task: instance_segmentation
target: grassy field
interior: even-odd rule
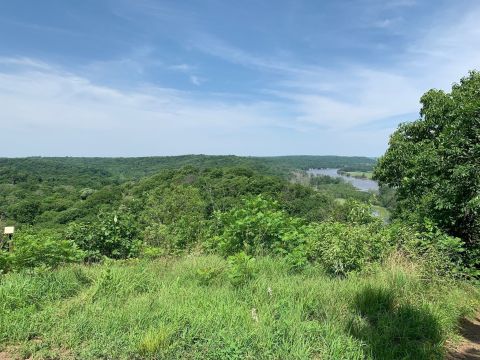
[[[479,305],[480,295],[477,289],[467,284],[424,279],[419,268],[398,258],[362,274],[353,274],[346,278],[335,278],[325,275],[321,269],[310,268],[301,273],[291,274],[282,260],[265,257],[254,261],[254,278],[242,285],[233,285],[228,276],[228,262],[218,256],[191,256],[181,259],[137,260],[112,262],[93,266],[75,265],[52,271],[37,271],[33,274],[13,273],[2,276],[0,286],[0,351],[37,359],[69,358],[88,359],[363,359],[441,359],[444,354],[445,340],[455,340],[455,329],[459,318],[472,313]]]
[[[372,179],[373,175],[373,172],[361,172],[355,171],[357,172],[345,172],[346,175],[357,178],[361,178]]]

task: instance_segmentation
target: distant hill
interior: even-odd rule
[[[181,156],[149,157],[117,158],[55,157],[0,158],[0,183],[41,182],[57,183],[62,185],[71,184],[89,186],[93,183],[98,184],[120,183],[125,181],[137,179],[154,174],[165,169],[174,169],[189,166],[204,168],[221,167],[248,167],[263,173],[273,175],[286,175],[296,169],[321,168],[342,168],[346,167],[350,169],[358,167],[362,171],[374,165],[375,159],[364,157],[323,156],[303,156],[253,157],[244,157],[229,155],[183,155]]]

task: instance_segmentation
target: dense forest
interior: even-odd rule
[[[321,156],[249,157],[196,155],[136,158],[44,158],[0,159],[0,224],[15,227],[13,238],[4,237],[0,254],[0,350],[24,358],[141,359],[442,359],[450,349],[446,346],[458,340],[458,320],[473,314],[480,304],[479,277],[480,171],[480,73],[472,72],[448,93],[432,90],[423,95],[420,120],[401,125],[391,138],[387,153],[380,158]],[[381,184],[379,192],[362,192],[340,178],[309,175],[309,168],[336,168],[342,173],[371,173]]]
[[[0,159],[0,220],[7,223],[39,225],[43,227],[67,224],[72,221],[87,217],[95,217],[100,207],[109,205],[118,206],[127,194],[127,189],[133,183],[140,181],[147,182],[146,178],[161,171],[184,169],[195,177],[205,176],[204,182],[222,182],[221,175],[215,175],[214,169],[219,171],[230,170],[227,176],[232,178],[230,186],[236,187],[236,180],[243,181],[250,176],[250,189],[232,196],[240,196],[253,192],[260,193],[264,190],[261,186],[254,190],[257,175],[264,181],[276,182],[277,190],[283,186],[282,180],[288,180],[292,171],[300,169],[354,166],[373,168],[374,159],[360,157],[306,156],[265,158],[222,156],[186,155],[188,156],[138,158],[44,158]]]

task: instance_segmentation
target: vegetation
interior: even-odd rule
[[[330,195],[337,199],[355,199],[359,201],[368,202],[376,202],[380,205],[377,198],[376,200],[372,193],[358,191],[352,184],[345,181],[340,177],[335,178],[328,176],[311,176],[309,180],[310,185],[321,193]]]
[[[467,250],[464,257],[467,264],[477,270],[480,266],[480,146],[480,99],[479,95],[480,83],[480,73],[473,72],[452,87],[450,94],[439,90],[430,90],[421,97],[422,107],[419,120],[401,125],[391,138],[388,152],[380,159],[375,171],[375,176],[380,182],[396,189],[397,207],[394,215],[402,220],[418,224],[423,228],[433,225],[451,235],[462,239]]]
[[[301,168],[349,165],[353,166],[367,163],[373,166],[374,161],[368,158],[356,157],[314,156],[299,156],[264,158],[225,156],[188,155],[185,156],[132,158],[47,158],[38,157],[21,159],[0,159],[0,218],[11,223],[37,225],[41,227],[62,227],[74,220],[92,220],[102,208],[109,208],[120,202],[125,188],[130,181],[138,181],[162,172],[187,168],[210,172],[213,178],[216,168],[219,172],[216,176],[221,176],[225,169],[237,168],[243,171],[287,179],[293,169]]]
[[[344,175],[362,179],[372,179],[373,175],[373,173],[371,172],[351,171],[346,171],[340,170],[339,172]]]
[[[193,156],[127,159],[37,158],[0,160],[0,222],[4,225],[15,224],[17,230],[12,240],[4,238],[0,249],[0,350],[38,359],[64,358],[241,359],[442,359],[448,342],[455,342],[458,319],[472,315],[480,304],[480,292],[478,288],[479,262],[479,105],[480,74],[473,72],[448,94],[431,90],[422,97],[421,120],[400,126],[391,139],[389,149],[376,166],[373,174],[382,183],[378,194],[362,192],[340,179],[323,176],[310,177],[305,170],[314,167],[332,167],[351,174],[371,172],[373,158],[311,157],[244,158],[231,156]]]
[[[5,275],[0,286],[0,341],[9,350],[8,344],[16,345],[15,351],[24,358],[135,359],[141,358],[176,359],[303,359],[314,358],[337,359],[442,359],[445,340],[453,336],[458,318],[470,313],[478,303],[478,291],[470,285],[453,287],[451,282],[424,281],[417,267],[396,257],[389,258],[382,266],[375,266],[366,273],[353,273],[345,279],[326,275],[321,268],[313,267],[300,273],[291,273],[290,264],[280,258],[265,257],[251,258],[240,254],[233,260],[211,255],[154,260],[134,260],[111,262],[89,267],[74,265],[54,271],[38,271],[34,273],[12,273]]]

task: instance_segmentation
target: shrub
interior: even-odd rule
[[[354,200],[347,200],[344,205],[344,207],[347,211],[347,215],[346,220],[353,224],[370,224],[378,222],[378,217],[374,216],[373,213],[372,208],[370,204],[364,203]]]
[[[197,269],[196,274],[196,276],[200,284],[205,286],[209,285],[217,278],[221,275],[224,269],[222,267],[206,266],[208,267],[204,267]]]
[[[231,283],[235,286],[241,285],[247,282],[253,278],[255,274],[255,258],[248,255],[244,252],[240,252],[235,255],[228,257],[228,264],[229,264],[227,272],[228,277]]]
[[[395,222],[386,228],[389,237],[395,241],[399,249],[410,258],[421,263],[427,272],[431,274],[455,276],[476,276],[478,274],[474,267],[470,267],[463,256],[465,250],[464,243],[461,239],[447,235],[437,227],[430,222],[425,222],[421,227],[401,222]]]
[[[325,222],[327,223],[315,224],[309,227],[306,249],[308,255],[311,260],[319,262],[329,272],[336,275],[344,275],[351,271],[360,270],[368,263],[382,259],[387,255],[392,248],[388,237],[374,226],[368,225],[354,225],[336,222]]]
[[[120,211],[112,213],[101,212],[98,217],[97,222],[80,224],[75,223],[70,225],[67,230],[67,238],[73,240],[82,250],[86,251],[87,261],[97,261],[103,256],[115,259],[120,259],[134,257],[138,255],[140,251],[141,243],[138,239],[139,233],[136,223],[132,215],[124,211]]]
[[[18,270],[26,268],[33,268],[43,266],[53,268],[65,263],[76,262],[82,261],[85,254],[71,241],[56,238],[53,234],[47,232],[35,233],[28,231],[17,233],[13,241],[13,246],[10,252],[3,251],[0,255],[0,269],[5,272],[11,270]]]
[[[0,274],[3,273],[5,273],[11,270],[11,255],[9,252],[0,249]]]
[[[145,245],[147,246],[143,246],[140,255],[141,257],[149,259],[153,259],[161,257],[163,254],[164,256],[164,250],[161,248]]]
[[[23,200],[11,208],[10,211],[13,218],[17,221],[21,223],[28,224],[33,224],[36,218],[41,212],[41,205],[39,201],[35,199],[29,200]]]
[[[173,251],[189,249],[203,237],[205,225],[205,203],[202,198],[199,190],[191,186],[180,185],[165,189],[159,189],[151,194],[147,201],[147,209],[143,216],[143,222],[147,225],[144,234],[144,238],[147,244],[164,248],[169,251]]]
[[[248,254],[259,254],[273,251],[279,253],[283,253],[288,252],[294,248],[301,242],[303,228],[303,222],[299,219],[290,217],[286,212],[279,209],[277,202],[259,195],[255,197],[244,199],[242,205],[224,213],[216,212],[212,229],[214,235],[212,239],[212,246],[217,249],[224,255],[231,255],[242,251]]]

